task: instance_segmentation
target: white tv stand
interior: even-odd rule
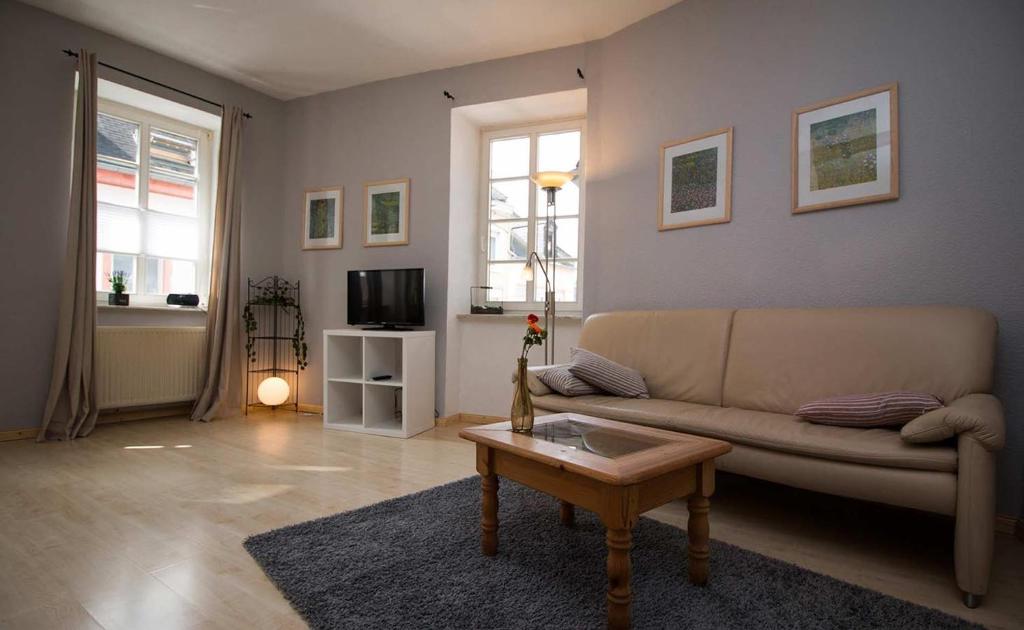
[[[435,349],[435,331],[362,330],[355,328],[324,330],[324,365],[323,420],[324,428],[407,438],[434,427]],[[372,380],[376,376],[391,375],[389,380]]]

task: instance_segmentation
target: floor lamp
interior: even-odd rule
[[[543,263],[536,251],[532,251],[523,269],[523,276],[528,282],[533,280],[533,263],[535,259],[545,278],[545,328],[548,333],[545,348],[545,364],[549,365],[555,362],[554,346],[556,301],[555,296],[557,245],[557,230],[554,220],[556,192],[575,177],[572,172],[550,171],[540,171],[531,176],[531,180],[546,193],[545,249]]]

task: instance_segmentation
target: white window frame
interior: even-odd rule
[[[582,312],[584,265],[584,233],[586,186],[586,145],[587,131],[585,118],[572,118],[510,127],[483,129],[481,133],[481,157],[479,205],[480,209],[479,232],[478,278],[481,285],[487,285],[490,261],[488,249],[490,233],[490,185],[492,181],[521,180],[521,176],[490,179],[490,146],[492,141],[511,138],[530,137],[530,153],[529,176],[537,172],[537,136],[553,133],[579,130],[580,134],[580,158],[577,182],[579,189],[578,240],[576,301],[557,301],[556,314],[577,314]],[[536,300],[536,285],[544,282],[544,276],[534,262],[534,280],[526,282],[526,302],[503,300],[505,312],[519,313],[543,311],[545,302]],[[527,255],[536,250],[537,221],[543,217],[546,207],[538,207],[538,193],[536,184],[531,180],[529,186],[527,227],[528,237]],[[517,261],[492,261],[507,263]],[[522,221],[522,218],[507,221]]]
[[[199,226],[198,259],[194,262],[196,278],[195,286],[201,302],[205,304],[208,300],[210,277],[212,226],[212,210],[215,181],[215,160],[213,148],[218,135],[215,131],[107,99],[98,99],[98,112],[139,124],[139,156],[138,207],[133,209],[141,213],[143,226],[148,212],[160,212],[148,209],[149,161],[149,133],[151,127],[198,139],[197,160],[197,221]],[[151,257],[146,252],[146,229],[142,228],[140,253],[96,249],[98,254],[104,253],[135,256],[137,260],[135,283],[136,290],[132,294],[132,304],[141,306],[164,305],[168,294],[143,293],[146,286],[146,259]],[[109,291],[97,291],[98,304],[106,304]],[[172,260],[167,257],[155,257]]]

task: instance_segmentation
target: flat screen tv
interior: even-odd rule
[[[348,308],[348,325],[378,326],[390,329],[394,328],[425,325],[425,273],[423,268],[406,269],[360,270],[348,271],[347,282]]]

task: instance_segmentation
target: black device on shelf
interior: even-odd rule
[[[374,326],[380,329],[401,330],[403,326],[425,326],[425,271],[421,268],[406,269],[356,270],[348,271],[347,278],[348,309],[347,316],[348,324],[356,326]]]
[[[180,294],[172,293],[167,296],[166,301],[168,305],[186,306],[195,307],[199,305],[199,296],[196,294]]]

